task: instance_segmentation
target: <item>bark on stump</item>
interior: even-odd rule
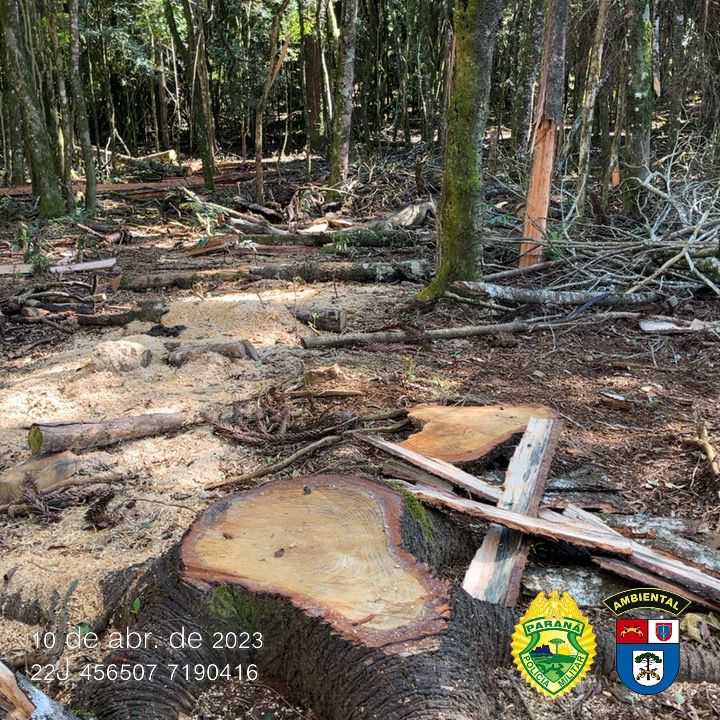
[[[108,590],[108,597],[119,610],[114,625],[150,634],[145,648],[119,650],[104,662],[153,664],[158,667],[152,680],[122,682],[92,681],[81,688],[78,700],[104,720],[133,720],[137,717],[176,720],[180,712],[189,713],[205,684],[191,673],[170,677],[172,666],[255,663],[262,677],[276,677],[288,686],[293,695],[325,720],[478,720],[506,716],[494,695],[491,669],[510,664],[510,639],[517,614],[510,609],[478,601],[436,575],[470,558],[474,542],[456,523],[385,487],[356,476],[325,475],[277,482],[220,500],[199,516],[179,545],[134,579],[122,577],[124,595]],[[213,648],[214,633],[243,632],[263,634],[263,647],[243,649]],[[720,669],[715,657],[683,652],[683,661],[690,675],[699,680]],[[607,673],[613,668],[613,636],[598,632],[599,658],[595,665]],[[204,642],[198,647],[171,647],[169,637],[182,630],[199,633]],[[134,598],[143,599],[136,623],[130,622]]]

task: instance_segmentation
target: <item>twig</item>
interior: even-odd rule
[[[710,441],[706,426],[704,420],[699,420],[697,427],[697,437],[685,440],[686,443],[702,450],[705,454],[708,460],[712,472],[715,477],[720,478],[720,456],[715,448]]]
[[[227,487],[246,482],[250,480],[260,478],[284,469],[303,457],[325,447],[336,444],[343,439],[341,435],[331,435],[320,439],[302,448],[286,458],[282,460],[229,480],[205,486],[205,490],[213,490]]]

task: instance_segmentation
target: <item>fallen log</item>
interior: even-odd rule
[[[5,470],[0,476],[0,506],[23,498],[23,483],[29,481],[41,492],[71,477],[78,471],[78,458],[73,452],[64,452],[57,455],[31,459]]]
[[[531,418],[557,418],[557,412],[546,406],[530,404],[524,405],[509,405],[466,406],[420,405],[409,410],[408,417],[420,429],[398,444],[427,456],[451,463],[471,462],[485,456],[501,444],[524,432]]]
[[[61,274],[105,269],[113,267],[117,261],[116,257],[107,259],[76,263],[60,264],[54,265],[48,268],[46,272],[53,274]],[[0,275],[28,275],[36,271],[32,264],[20,263],[12,264],[0,265]]]
[[[521,533],[491,524],[463,579],[462,588],[474,598],[513,607],[519,598],[521,581],[529,549]],[[496,507],[532,516],[537,514],[550,466],[561,428],[559,420],[532,417],[527,424],[527,428],[508,466],[505,476],[503,492]]]
[[[364,228],[385,230],[391,228],[416,229],[424,225],[430,215],[434,215],[436,210],[434,201],[428,201],[421,203],[408,205],[387,218],[383,218],[366,223]]]
[[[116,418],[94,422],[76,422],[34,423],[29,430],[28,442],[33,455],[45,454],[67,450],[79,450],[110,445],[129,439],[135,439],[178,431],[189,426],[190,422],[188,416],[182,413],[157,413]]]
[[[129,624],[150,641],[111,652],[101,664],[122,663],[156,667],[154,677],[118,683],[99,676],[79,688],[78,699],[102,720],[130,720],[139,717],[172,720],[192,711],[197,696],[209,683],[206,672],[172,672],[172,668],[230,667],[242,679],[272,677],[286,685],[294,696],[303,698],[309,711],[325,720],[489,720],[496,717],[494,667],[510,666],[509,640],[518,614],[510,609],[476,600],[434,574],[469,550],[467,535],[438,513],[418,509],[411,500],[360,477],[334,475],[279,481],[220,500],[202,513],[176,547],[123,583],[123,594],[113,596],[117,624]],[[692,682],[720,678],[720,661],[714,654],[688,647],[683,649],[682,676]],[[598,654],[594,668],[606,674],[614,672],[614,635],[596,627]],[[202,641],[194,646],[170,641],[178,629],[192,630]],[[135,620],[130,619],[134,598],[142,596],[142,609]],[[229,635],[247,642],[212,642]]]
[[[291,281],[298,278],[307,282],[330,281],[348,281],[377,283],[403,281],[419,282],[430,277],[431,267],[427,260],[418,259],[394,262],[335,262],[331,261],[314,263],[304,262],[251,267],[248,271],[248,276],[252,279],[282,279]]]
[[[115,152],[103,148],[99,148],[95,150],[107,158],[116,160],[123,164],[142,170],[163,176],[176,177],[181,177],[185,175],[183,168],[171,162],[168,163],[160,162],[150,156],[143,158],[138,158],[128,155]]]
[[[197,345],[179,348],[171,353],[166,360],[168,364],[175,367],[179,367],[188,362],[201,358],[208,353],[216,353],[232,359],[250,359],[255,361],[259,361],[260,357],[257,351],[250,341],[246,340],[239,340],[239,341],[223,343],[213,343],[201,346]]]
[[[141,302],[138,307],[125,312],[106,315],[82,315],[77,318],[79,325],[84,326],[113,327],[123,326],[134,321],[160,323],[163,316],[168,312],[168,308],[162,304],[151,301]]]
[[[124,289],[136,291],[166,287],[178,287],[184,289],[189,289],[199,282],[208,281],[233,281],[244,277],[247,271],[243,269],[209,269],[207,270],[185,270],[135,275],[125,274],[114,278],[113,283],[118,289]]]
[[[524,303],[562,306],[591,304],[599,306],[618,306],[648,304],[661,299],[660,293],[584,292],[558,291],[546,289],[538,290],[506,286],[483,282],[460,281],[453,284],[453,288],[456,292],[482,296],[497,300]]]
[[[342,333],[346,329],[348,316],[347,312],[344,308],[324,307],[298,306],[287,306],[287,308],[293,315],[299,321],[312,326],[318,329],[338,333]]]

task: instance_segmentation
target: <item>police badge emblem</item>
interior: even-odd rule
[[[616,621],[616,670],[619,678],[627,688],[634,692],[645,695],[656,694],[671,686],[678,674],[680,662],[679,619],[649,619],[618,617]],[[647,608],[678,614],[688,607],[689,601],[681,596],[655,588],[639,588],[618,593],[605,600],[604,604],[618,616],[632,609]]]

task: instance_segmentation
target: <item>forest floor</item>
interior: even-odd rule
[[[206,281],[187,289],[169,288],[139,292],[116,290],[100,275],[105,310],[126,308],[141,300],[156,299],[168,304],[163,326],[183,326],[176,338],[148,334],[154,324],[135,321],[121,328],[60,330],[44,324],[7,325],[0,341],[3,372],[0,382],[0,471],[28,458],[27,427],[31,422],[93,419],[151,412],[184,411],[201,420],[223,423],[282,415],[286,419],[285,432],[331,425],[347,417],[421,404],[542,403],[556,409],[566,423],[552,467],[558,474],[593,465],[620,485],[626,510],[698,520],[710,542],[720,537],[719,486],[700,453],[686,444],[702,417],[717,434],[720,403],[717,344],[700,335],[656,336],[642,332],[634,320],[616,320],[596,325],[436,342],[431,345],[380,345],[334,350],[304,350],[299,339],[314,331],[297,320],[288,308],[298,304],[346,308],[351,333],[386,328],[427,329],[503,321],[507,313],[444,299],[430,306],[412,302],[420,286],[413,283],[365,283],[264,280]],[[30,637],[61,613],[69,626],[97,622],[105,612],[98,579],[161,554],[179,540],[197,513],[224,493],[205,487],[258,469],[308,444],[284,440],[252,447],[218,435],[207,421],[179,434],[133,441],[82,455],[104,482],[83,493],[81,487],[62,511],[0,518],[0,570],[3,604],[14,603],[13,619],[0,622],[0,648],[5,658],[23,659],[30,651]],[[497,686],[514,718],[708,718],[720,716],[720,690],[715,686],[678,684],[655,698],[630,694],[613,678],[593,678],[559,701],[547,701],[528,688],[514,670],[497,671]],[[99,257],[117,256],[118,265],[110,274],[237,266],[253,262],[232,252],[189,258],[183,252],[199,235],[197,220],[167,199],[104,195],[99,222],[124,226],[133,234],[130,244],[92,247]],[[240,689],[231,704],[225,690],[212,689],[199,704],[195,718],[318,718],[309,710],[288,705],[274,689]],[[341,470],[379,475],[383,459],[350,440],[300,460],[271,478]],[[124,338],[141,344],[154,354],[150,366],[122,374],[95,370],[89,360],[98,341]],[[180,342],[250,339],[262,361],[232,360],[211,353],[175,369],[162,361],[170,349]],[[380,199],[361,195],[341,217],[368,218],[378,211],[391,212],[418,198],[408,170],[406,184]],[[19,261],[12,246],[16,223],[28,208],[20,198],[4,203],[5,220],[0,223],[0,263]],[[684,319],[719,319],[720,301],[687,296],[673,313]],[[47,227],[44,238],[55,255],[76,250],[79,232],[70,222]],[[278,206],[286,207],[303,183],[296,172],[271,180],[270,191]],[[307,370],[334,365],[341,370],[316,386],[304,381]],[[360,248],[352,256],[355,262],[389,257],[388,249]],[[412,254],[432,258],[431,228]],[[71,667],[78,668],[94,657],[90,652],[67,652]],[[2,289],[33,285],[37,278],[5,278]],[[211,198],[226,204],[239,187],[218,188]],[[719,652],[718,632],[703,638],[706,652]],[[60,700],[68,697],[73,682],[50,688]],[[622,396],[626,401],[611,403],[604,392]],[[102,523],[91,511],[101,499]],[[544,555],[536,553],[532,563],[542,568]],[[606,610],[590,617],[608,623]],[[543,285],[542,273],[526,283]],[[525,606],[534,593],[526,592],[519,606]],[[267,266],[284,258],[262,259]]]

